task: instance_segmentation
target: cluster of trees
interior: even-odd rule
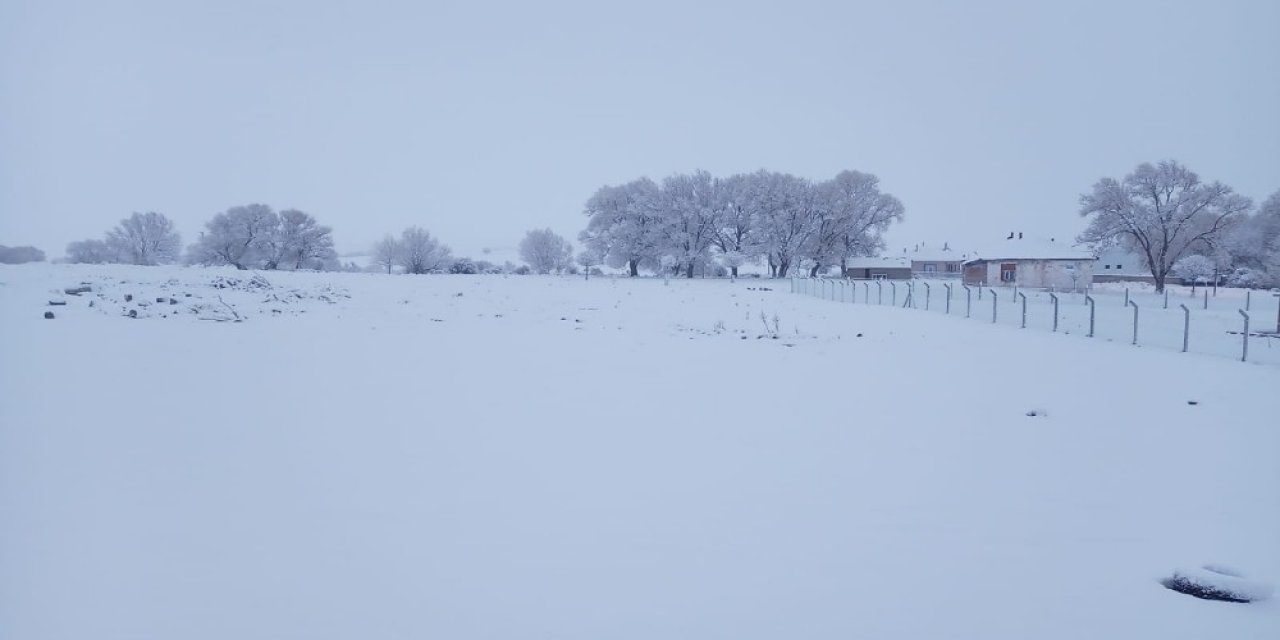
[[[902,220],[904,207],[896,197],[881,191],[876,175],[846,170],[828,181],[816,182],[789,174],[763,171],[717,178],[704,171],[669,176],[659,184],[645,177],[619,186],[603,186],[586,202],[587,228],[580,235],[588,261],[598,261],[615,268],[626,268],[633,277],[642,269],[666,270],[692,277],[699,266],[717,259],[736,276],[741,264],[764,260],[772,276],[784,278],[795,265],[804,265],[813,276],[854,256],[874,255],[883,248],[882,235],[893,222]]]
[[[188,264],[234,266],[239,269],[312,269],[338,268],[331,229],[320,224],[309,214],[293,209],[276,212],[265,204],[252,204],[229,208],[207,222],[196,243],[187,248],[185,257]],[[91,239],[69,243],[66,251],[68,263],[110,263],[153,265],[177,263],[183,258],[181,239],[172,221],[159,212],[135,213],[106,233],[103,239]]]
[[[181,238],[171,220],[162,214],[154,212],[140,213],[135,212],[106,233],[103,239],[89,239],[70,243],[66,250],[68,262],[90,264],[113,263],[144,265],[170,264],[178,261],[181,256]]]
[[[20,264],[32,262],[43,262],[46,258],[44,252],[32,246],[25,246],[11,247],[0,245],[0,264]]]
[[[1170,275],[1195,279],[1230,273],[1233,283],[1248,286],[1280,284],[1280,191],[1272,195],[1252,216],[1253,203],[1222,182],[1203,183],[1197,174],[1174,160],[1143,164],[1121,179],[1103,178],[1094,185],[1092,191],[1081,196],[1081,215],[1089,218],[1088,226],[1078,239],[1099,249],[1116,246],[1138,254],[1149,268],[1158,292],[1163,290]]]
[[[262,204],[250,204],[231,208],[208,221],[198,240],[188,249],[188,263],[206,265],[230,265],[240,269],[323,269],[336,267],[337,258],[330,227],[322,225],[311,215],[295,209],[289,209],[276,213],[270,206]]]

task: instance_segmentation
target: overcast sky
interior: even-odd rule
[[[906,222],[890,233],[891,248],[919,242],[971,245],[1021,229],[1031,235],[1069,237],[1081,230],[1077,197],[1101,176],[1121,176],[1140,162],[1172,158],[1257,200],[1280,188],[1280,5],[1276,0],[1180,2],[627,2],[448,2],[0,0],[0,244],[34,244],[58,257],[68,241],[97,236],[133,211],[159,211],[175,219],[188,243],[213,213],[251,201],[306,210],[334,227],[339,251],[362,250],[385,233],[420,224],[465,255],[513,247],[526,229],[549,226],[571,238],[585,225],[582,204],[598,186],[701,168],[720,175],[766,168],[823,180],[846,168],[873,173],[906,205]]]

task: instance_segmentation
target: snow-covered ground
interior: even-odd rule
[[[220,270],[29,265],[0,268],[0,639],[155,638],[1280,638],[1280,601],[1239,604],[1199,600],[1161,587],[1160,581],[1187,567],[1225,566],[1264,586],[1280,581],[1280,367],[1015,328],[932,313],[832,302],[790,294],[788,280],[709,281],[295,273],[246,274]],[[66,295],[84,281],[94,291]]]
[[[1133,343],[1134,311],[1127,301],[1138,305],[1138,347],[1182,351],[1184,329],[1188,329],[1187,352],[1239,359],[1243,356],[1243,309],[1250,315],[1248,362],[1280,365],[1280,296],[1270,291],[1220,288],[1216,293],[1198,287],[1193,296],[1191,287],[1170,286],[1168,297],[1157,295],[1151,285],[1112,283],[1094,286],[1089,295],[1094,299],[1094,339],[1128,345]],[[1016,329],[1022,326],[1021,292],[1027,297],[1027,330],[1053,331],[1053,308],[1050,293],[1042,290],[1016,290],[1006,287],[996,288],[995,306],[989,288],[973,287],[966,293],[959,281],[925,280],[881,282],[878,292],[876,281],[858,281],[852,284],[830,279],[800,279],[795,282],[797,292],[847,304],[879,304],[905,306],[909,284],[915,285],[914,310],[924,310],[929,297],[928,312],[947,313],[945,284],[953,284],[950,315],[964,318],[967,304],[970,319],[992,323],[994,309],[995,323]],[[1058,293],[1058,331],[1065,335],[1088,336],[1091,311],[1083,291]]]

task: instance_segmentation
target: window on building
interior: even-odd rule
[[[1001,282],[1009,283],[1016,282],[1016,263],[1002,263],[1000,269],[1000,276]]]
[[[1115,268],[1117,269],[1121,269],[1123,265],[1117,264]]]
[[[958,273],[961,268],[961,264],[952,262],[954,263],[947,263],[946,267],[946,271],[950,273]]]
[[[937,273],[937,265],[933,263],[924,263],[923,266],[923,271],[926,273]]]
[[[1111,270],[1111,266],[1110,264],[1106,264],[1105,266],[1104,264],[1104,268],[1109,270],[1110,268]]]

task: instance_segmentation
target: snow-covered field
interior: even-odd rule
[[[1177,568],[1226,565],[1266,585],[1280,581],[1280,367],[1015,328],[895,308],[835,303],[791,294],[786,280],[703,281],[353,274],[249,274],[220,270],[34,265],[0,268],[0,633],[5,640],[164,638],[1280,638],[1280,601],[1239,604],[1198,600],[1160,586]],[[62,292],[83,282],[94,289],[76,296]]]

